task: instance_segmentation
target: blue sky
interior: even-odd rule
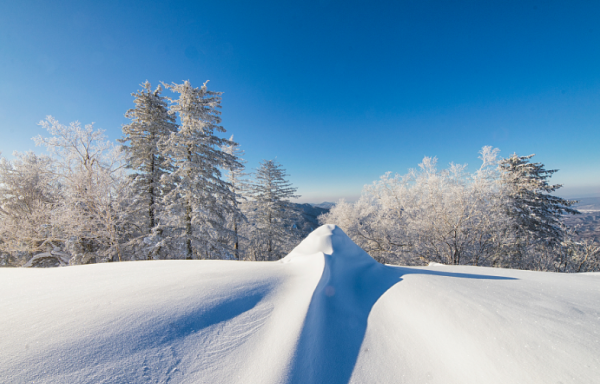
[[[402,173],[417,166],[424,156],[437,156],[441,167],[450,162],[469,163],[472,170],[478,167],[477,151],[485,144],[500,148],[502,155],[536,153],[535,159],[551,169],[559,169],[551,181],[564,184],[563,197],[600,196],[600,1],[407,1],[383,2],[349,1],[257,2],[239,1],[130,1],[25,1],[1,2],[0,13],[0,149],[4,155],[36,148],[30,138],[42,132],[36,124],[48,114],[65,124],[77,120],[104,129],[112,141],[121,137],[121,126],[129,121],[123,115],[133,104],[132,94],[147,80],[154,84],[190,80],[195,87],[210,79],[209,89],[223,92],[223,125],[245,149],[249,168],[255,168],[261,159],[277,159],[287,170],[303,201],[316,202],[358,197],[362,188],[387,171]]]

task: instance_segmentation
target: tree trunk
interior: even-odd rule
[[[189,195],[186,200],[186,214],[185,218],[186,228],[186,246],[187,250],[186,259],[192,259],[193,250],[191,241],[192,233],[192,207]],[[192,151],[190,147],[188,147],[187,152],[187,160],[190,165],[192,161]],[[191,172],[188,167],[188,177],[191,181]]]
[[[155,225],[154,196],[154,186],[155,164],[155,158],[152,154],[151,163],[151,167],[150,182],[148,190],[149,196],[149,220],[150,218],[149,227],[149,233],[151,233]]]
[[[186,228],[186,259],[192,259],[192,253],[193,253],[191,240],[192,232],[192,225],[191,220],[192,220],[191,216],[192,210],[191,205],[187,201],[186,208],[185,222]]]
[[[269,210],[268,217],[269,226],[268,237],[268,242],[267,240],[268,246],[267,252],[268,256],[268,260],[270,261],[271,260],[272,244],[271,222],[272,222],[271,212]]]
[[[239,253],[239,241],[238,234],[237,221],[234,217],[234,250],[235,256],[238,261],[240,260]]]

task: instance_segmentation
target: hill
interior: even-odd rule
[[[328,210],[332,208],[337,203],[329,202],[322,202],[324,203],[315,204],[311,204],[313,207],[326,209]]]
[[[318,221],[318,217],[323,214],[329,212],[331,207],[309,204],[300,204],[292,203],[294,209],[300,213],[299,221],[297,219],[296,226],[301,229],[305,236],[309,234],[314,230],[320,226]]]
[[[320,226],[285,258],[277,262],[251,262],[180,260],[109,263],[49,269],[0,269],[0,376],[6,383],[142,383],[436,383],[594,383],[600,376],[600,273],[564,274],[459,266],[402,267],[379,265],[334,225]]]
[[[585,198],[577,198],[578,203],[575,204],[574,207],[575,208],[582,212],[591,211],[599,211],[600,213],[600,197],[587,197]]]

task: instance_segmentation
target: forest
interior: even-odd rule
[[[48,134],[34,138],[35,144],[46,149],[46,154],[14,153],[14,159],[0,158],[0,266],[59,266],[135,260],[181,259],[278,260],[290,252],[312,229],[302,225],[301,212],[290,200],[298,196],[283,166],[274,160],[263,160],[253,173],[246,170],[243,152],[232,136],[227,140],[221,121],[221,93],[209,90],[206,83],[197,89],[187,82],[163,84],[153,89],[147,81],[133,96],[135,106],[124,114],[131,122],[122,127],[123,135],[117,144],[107,141],[102,131],[75,121],[65,126],[49,115],[40,125]],[[480,151],[481,167],[471,174],[465,165],[450,164],[448,169],[438,170],[435,158],[425,158],[418,168],[403,175],[387,173],[371,185],[366,185],[358,202],[337,202],[319,221],[338,225],[356,243],[382,264],[425,265],[432,263],[485,266],[564,272],[600,271],[600,245],[595,241],[578,237],[576,228],[565,225],[564,216],[578,214],[573,201],[560,198],[553,193],[562,186],[550,184],[550,179],[555,170],[546,170],[543,164],[532,162],[533,155],[499,158],[497,149],[485,147]],[[163,96],[163,90],[171,91],[173,97]]]

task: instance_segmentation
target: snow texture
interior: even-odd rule
[[[600,273],[564,274],[434,264],[422,268],[395,267],[378,264],[333,224],[319,227],[286,257],[278,262],[251,262],[179,260],[112,263],[48,269],[0,269],[0,382],[18,383],[461,383],[594,383],[600,376]]]

